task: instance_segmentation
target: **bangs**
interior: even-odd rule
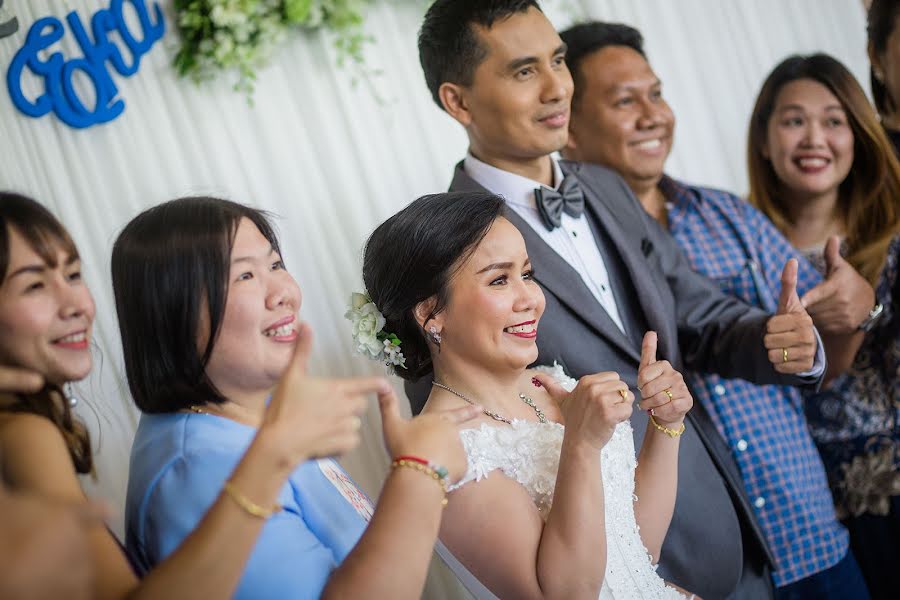
[[[67,255],[65,262],[69,263],[80,258],[74,242],[67,231],[51,212],[38,203],[26,197],[8,193],[0,193],[0,263],[1,283],[5,281],[9,267],[10,251],[10,231],[13,229],[23,237],[31,249],[51,268],[56,268],[60,250]]]

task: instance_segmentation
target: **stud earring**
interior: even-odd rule
[[[875,79],[881,83],[883,83],[884,77],[884,76],[883,72],[879,69],[873,69],[873,74],[875,78]]]
[[[431,339],[433,343],[440,347],[441,342],[442,338],[441,334],[438,332],[436,326],[432,325],[429,330],[429,334]]]

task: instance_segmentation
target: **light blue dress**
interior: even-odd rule
[[[144,573],[171,553],[195,527],[215,500],[256,433],[252,428],[212,414],[175,414],[142,415],[132,450],[126,509],[126,549],[140,571]],[[279,598],[319,598],[333,568],[342,562],[360,538],[371,515],[371,503],[333,460],[303,462],[291,475],[279,494],[278,502],[285,509],[269,519],[260,534],[234,597],[246,599]],[[251,498],[252,490],[241,490]]]

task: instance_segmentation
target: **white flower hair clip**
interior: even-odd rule
[[[406,368],[404,355],[400,349],[401,341],[395,334],[383,331],[386,321],[382,314],[368,295],[355,292],[351,294],[350,307],[343,316],[351,322],[352,329],[351,335],[356,345],[355,349],[357,353],[382,362],[387,366]]]

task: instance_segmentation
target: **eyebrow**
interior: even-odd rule
[[[232,264],[243,262],[252,262],[258,259],[258,257],[248,256],[244,256],[232,259]],[[266,255],[266,257],[270,256],[275,252],[275,248],[272,246],[270,246],[270,250]]]
[[[506,270],[510,269],[515,265],[511,262],[503,262],[501,263],[493,263],[483,268],[476,273],[476,275],[479,274],[494,270]],[[529,257],[524,262],[523,266],[529,266],[531,262]]]
[[[6,279],[10,280],[19,275],[31,273],[40,274],[46,271],[47,269],[46,265],[27,265],[20,268],[8,275]]]
[[[515,59],[514,59],[508,63],[507,68],[510,71],[515,71],[521,69],[521,68],[538,62],[540,60],[535,56],[527,56]],[[567,45],[564,43],[555,49],[552,55],[554,57],[567,52]]]
[[[48,266],[45,262],[44,264],[33,264],[24,266],[9,274],[6,278],[7,281],[19,275],[26,274],[41,274],[48,270]],[[71,265],[81,259],[76,255],[70,255],[66,261],[65,266]]]
[[[790,110],[796,110],[805,111],[805,107],[801,105],[797,104],[788,104],[780,107],[779,112]],[[833,104],[825,107],[825,111],[838,110],[842,112],[846,112],[843,106],[839,104]]]

